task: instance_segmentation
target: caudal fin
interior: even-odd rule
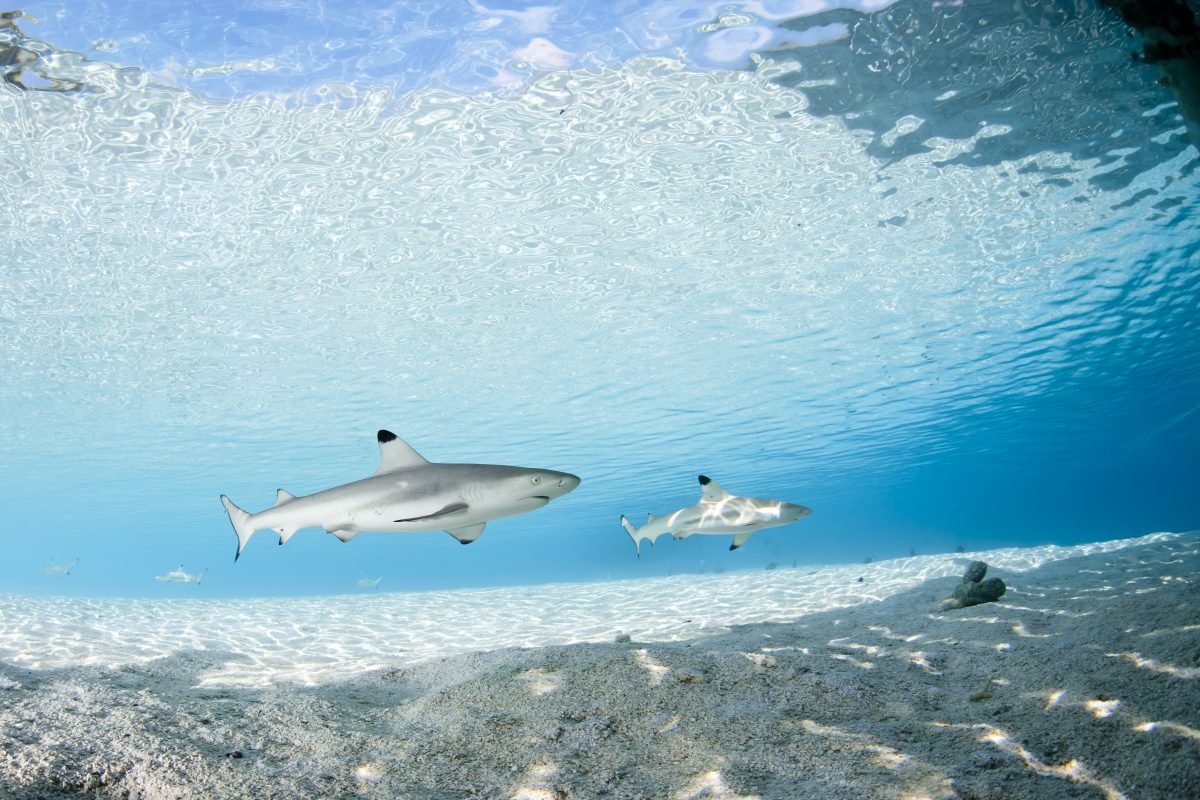
[[[237,507],[227,496],[222,495],[221,500],[227,511],[231,523],[238,537],[238,545],[235,560],[237,560],[255,531],[248,522],[252,515]]]
[[[646,539],[653,545],[654,541],[657,536],[644,533],[645,527],[641,529],[636,528],[623,514],[620,518],[621,524],[634,542],[637,553],[640,559],[640,543]]]

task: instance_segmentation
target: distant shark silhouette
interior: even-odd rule
[[[488,521],[535,510],[575,489],[581,482],[577,476],[553,470],[482,464],[445,464],[429,462],[389,430],[380,430],[377,435],[382,462],[372,477],[338,486],[307,496],[296,496],[279,489],[276,506],[253,514],[240,509],[225,495],[220,496],[239,540],[235,562],[256,530],[275,529],[282,545],[300,528],[322,527],[345,543],[363,531],[388,532],[413,532],[445,530],[464,545],[481,536]]]
[[[65,564],[61,565],[52,560],[49,564],[45,565],[42,569],[43,574],[52,576],[63,575],[69,575],[72,569],[79,563],[79,558],[75,559]]]
[[[674,539],[683,539],[694,534],[734,534],[729,550],[735,550],[747,541],[758,530],[790,524],[810,514],[812,510],[804,506],[775,500],[733,496],[705,475],[698,477],[702,490],[700,503],[660,517],[650,514],[645,525],[637,529],[623,514],[619,520],[633,541],[640,557],[640,542],[648,539],[652,545],[658,536],[670,532]]]
[[[357,587],[364,589],[376,589],[383,579],[382,576],[372,579],[364,575],[364,576],[357,581]]]
[[[199,585],[206,574],[208,570],[206,568],[194,574],[186,572],[182,564],[175,570],[155,577],[155,581],[166,583],[195,583]]]

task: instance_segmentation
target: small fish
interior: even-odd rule
[[[376,589],[383,579],[383,576],[372,579],[364,575],[364,576],[357,581],[357,587],[364,589]]]
[[[64,575],[69,575],[71,571],[78,563],[79,559],[77,558],[67,563],[60,565],[53,560],[42,569],[43,574],[51,576]]]
[[[186,572],[182,564],[175,570],[155,577],[155,581],[166,583],[195,583],[199,585],[207,572],[207,568],[193,574]]]
[[[674,539],[682,539],[694,534],[734,534],[730,550],[738,549],[755,531],[790,524],[810,514],[811,510],[805,506],[774,500],[734,496],[706,476],[701,475],[698,479],[702,489],[701,502],[662,517],[648,516],[647,523],[640,528],[634,527],[624,515],[619,520],[633,541],[640,556],[640,543],[644,540],[654,541],[660,535],[670,532]]]

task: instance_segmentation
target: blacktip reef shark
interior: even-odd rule
[[[76,558],[65,564],[59,564],[53,561],[43,567],[42,570],[43,574],[51,576],[64,575],[69,575],[72,569],[79,563],[79,559]]]
[[[476,540],[483,532],[487,522],[537,509],[577,488],[582,479],[574,475],[551,470],[498,465],[439,463],[429,462],[391,431],[381,430],[376,433],[382,461],[373,476],[304,496],[295,496],[280,488],[275,506],[253,514],[240,509],[225,495],[220,496],[239,540],[235,562],[256,530],[271,529],[278,533],[281,546],[302,528],[321,527],[346,543],[361,532],[417,532],[444,530],[464,545]]]
[[[700,475],[698,479],[702,490],[701,502],[661,517],[650,514],[645,525],[637,529],[623,514],[619,520],[633,541],[640,557],[640,542],[648,539],[652,545],[658,536],[670,532],[675,540],[683,539],[694,534],[734,534],[729,550],[736,550],[758,530],[790,524],[810,514],[812,510],[804,506],[775,500],[734,496],[706,476]]]
[[[357,587],[364,589],[376,589],[383,579],[383,576],[371,579],[365,575],[357,581]]]
[[[186,572],[181,563],[176,570],[155,577],[156,581],[164,583],[196,583],[198,586],[207,572],[207,568],[203,569],[196,573],[190,573]]]

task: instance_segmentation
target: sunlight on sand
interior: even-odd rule
[[[1095,776],[1078,759],[1071,759],[1060,765],[1051,765],[1041,761],[1002,730],[991,725],[981,724],[966,725],[960,724],[934,723],[934,727],[980,732],[976,740],[991,744],[1008,753],[1020,757],[1027,768],[1042,776],[1061,778],[1074,783],[1090,785],[1101,791],[1107,800],[1128,800],[1127,796],[1109,782]]]
[[[993,570],[1013,575],[1053,561],[1176,539],[1176,534],[1160,533],[1137,538],[1067,547],[1009,548],[977,553],[919,556],[876,563],[592,583],[307,598],[220,600],[135,600],[0,596],[0,659],[18,666],[39,669],[89,665],[120,667],[187,651],[210,652],[224,663],[197,676],[197,685],[265,687],[281,681],[315,685],[384,666],[410,665],[435,658],[493,649],[611,641],[622,633],[641,643],[686,640],[726,632],[731,625],[794,621],[810,614],[884,599],[933,579],[960,575],[970,559],[984,559]],[[937,616],[956,625],[977,621],[1008,625],[1019,638],[1045,636],[1005,617],[1003,604],[986,615]],[[867,671],[880,649],[838,638],[829,644],[843,652],[830,655]],[[1167,665],[1132,654],[1113,654],[1139,666],[1180,677],[1197,677],[1200,669]],[[643,650],[639,660],[655,684],[666,670]],[[909,642],[917,639],[883,629],[881,635]],[[455,612],[465,606],[478,610],[467,621]],[[554,691],[549,683],[533,683],[530,691]],[[448,627],[446,618],[463,622]]]

